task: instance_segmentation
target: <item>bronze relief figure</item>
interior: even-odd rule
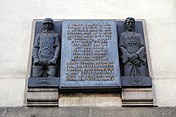
[[[121,55],[122,69],[122,76],[148,76],[147,60],[146,56],[145,43],[142,35],[136,32],[135,31],[135,19],[131,17],[127,17],[124,24],[126,30],[120,34],[119,46],[121,51]]]
[[[32,77],[52,77],[56,76],[57,66],[56,66],[59,54],[60,46],[59,36],[58,33],[54,32],[53,28],[54,26],[54,24],[53,19],[49,18],[45,18],[43,22],[43,24],[44,30],[40,33],[38,33],[34,41],[33,54],[32,56],[33,60],[32,73]]]

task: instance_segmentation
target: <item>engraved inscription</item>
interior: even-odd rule
[[[130,78],[129,84],[134,85],[141,85],[145,83],[145,81],[141,78]]]
[[[37,82],[38,85],[50,85],[49,79],[38,79]]]
[[[108,41],[112,40],[112,25],[109,23],[83,23],[85,24],[78,23],[74,23],[72,24],[68,24],[66,28],[67,28],[66,36],[68,41],[71,41],[71,45],[72,49],[71,54],[71,60],[66,62],[66,81],[113,81],[115,76],[114,75],[114,61],[110,60],[108,54],[112,54],[108,51]]]

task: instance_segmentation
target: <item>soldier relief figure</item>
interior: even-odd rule
[[[122,76],[148,76],[147,60],[146,55],[145,45],[144,40],[142,35],[134,31],[135,23],[135,19],[130,17],[127,17],[124,24],[125,25],[126,31],[120,34],[119,46],[121,51],[122,70]]]
[[[54,32],[53,30],[54,24],[53,19],[49,18],[45,18],[43,22],[43,24],[44,30],[40,33],[38,33],[34,41],[33,54],[32,56],[33,60],[32,73],[32,77],[55,77],[57,74],[57,62],[59,54],[60,46],[60,39],[58,33]]]

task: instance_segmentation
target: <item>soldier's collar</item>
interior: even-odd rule
[[[53,32],[53,30],[44,30],[43,33],[46,33]]]

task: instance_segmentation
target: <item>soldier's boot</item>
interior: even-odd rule
[[[32,77],[42,77],[43,73],[43,68],[44,67],[40,66],[33,65],[32,70]]]
[[[47,71],[48,77],[56,77],[56,69],[57,71],[56,66],[49,66]]]

